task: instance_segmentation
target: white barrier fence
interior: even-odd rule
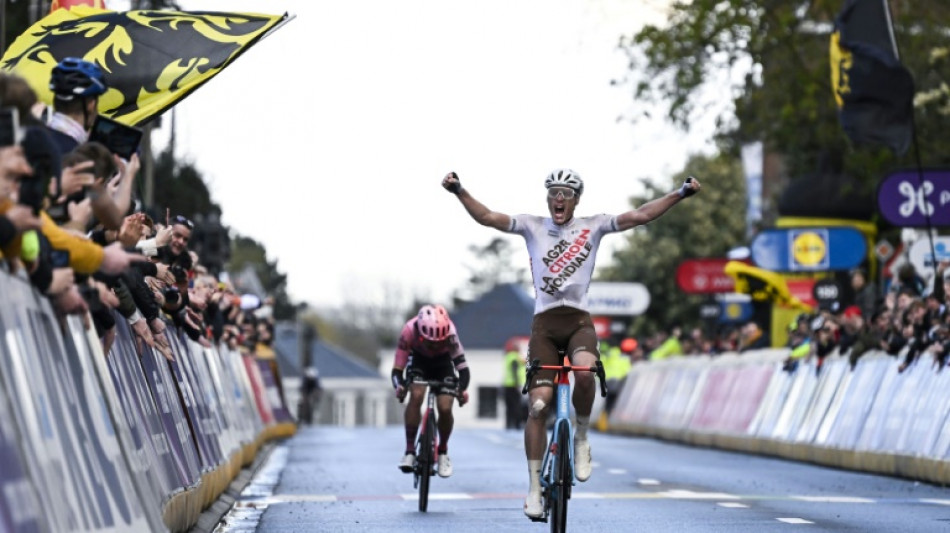
[[[251,463],[265,440],[292,434],[295,427],[276,390],[275,377],[270,364],[228,349],[206,349],[168,327],[175,359],[174,363],[134,340],[124,319],[118,318],[116,342],[106,357],[94,330],[87,331],[77,317],[57,319],[48,302],[22,280],[0,272],[0,451],[0,532],[104,532],[185,531],[195,524],[202,510],[215,501],[244,466]]]
[[[793,373],[781,369],[788,350],[764,350],[715,357],[695,356],[634,365],[608,422],[610,431],[651,436],[695,444],[779,456],[838,467],[910,478],[944,484],[950,482],[950,424],[946,424],[950,407],[950,370],[939,371],[925,358],[899,374],[897,358],[881,353],[871,353],[861,357],[853,370],[845,357],[828,356],[818,373],[812,362],[801,364]]]

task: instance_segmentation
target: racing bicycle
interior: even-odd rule
[[[546,522],[550,519],[551,533],[562,533],[566,531],[567,510],[572,488],[575,483],[574,470],[574,434],[570,419],[570,372],[593,372],[599,380],[601,396],[605,397],[607,393],[603,364],[598,360],[594,366],[573,366],[562,351],[562,365],[541,365],[538,359],[533,359],[526,372],[526,381],[521,394],[527,394],[528,385],[539,370],[553,370],[557,372],[556,383],[556,417],[542,462],[541,475],[542,496],[544,511],[541,516],[530,520],[538,522]]]
[[[439,390],[446,387],[455,389],[454,397],[458,398],[458,378],[453,376],[440,380],[424,380],[417,378],[409,380],[411,384],[424,384],[428,386],[427,402],[419,428],[415,445],[415,455],[416,459],[413,467],[414,487],[418,489],[418,508],[420,512],[427,512],[429,490],[431,478],[436,474],[438,463],[438,456],[439,440],[436,401]]]

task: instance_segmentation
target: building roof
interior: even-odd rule
[[[530,336],[534,307],[534,301],[521,286],[516,284],[503,284],[496,286],[477,300],[467,304],[452,313],[452,319],[456,326],[463,346],[466,350],[475,349],[502,349],[506,341],[513,336]]]
[[[311,352],[311,360],[314,366],[319,372],[320,378],[378,378],[382,379],[377,370],[344,349],[316,339],[313,344]],[[302,372],[299,354],[297,324],[290,322],[281,322],[276,324],[275,333],[274,349],[277,354],[278,363],[283,376],[301,376]]]

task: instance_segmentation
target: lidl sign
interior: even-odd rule
[[[751,254],[756,266],[768,270],[783,272],[822,271],[845,270],[858,266],[866,257],[867,247],[864,237],[857,229],[846,227],[810,228],[768,229],[758,234],[751,244]]]

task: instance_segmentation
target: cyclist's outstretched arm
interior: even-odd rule
[[[442,182],[442,186],[451,193],[455,194],[471,217],[477,222],[482,225],[494,228],[501,231],[507,231],[511,223],[511,219],[509,215],[492,211],[483,204],[477,200],[465,189],[460,184],[459,178],[454,172],[450,172],[444,178]]]
[[[648,202],[633,210],[618,215],[617,220],[618,227],[621,231],[645,224],[661,216],[674,205],[682,200],[700,191],[701,185],[695,178],[689,177],[680,188]]]

